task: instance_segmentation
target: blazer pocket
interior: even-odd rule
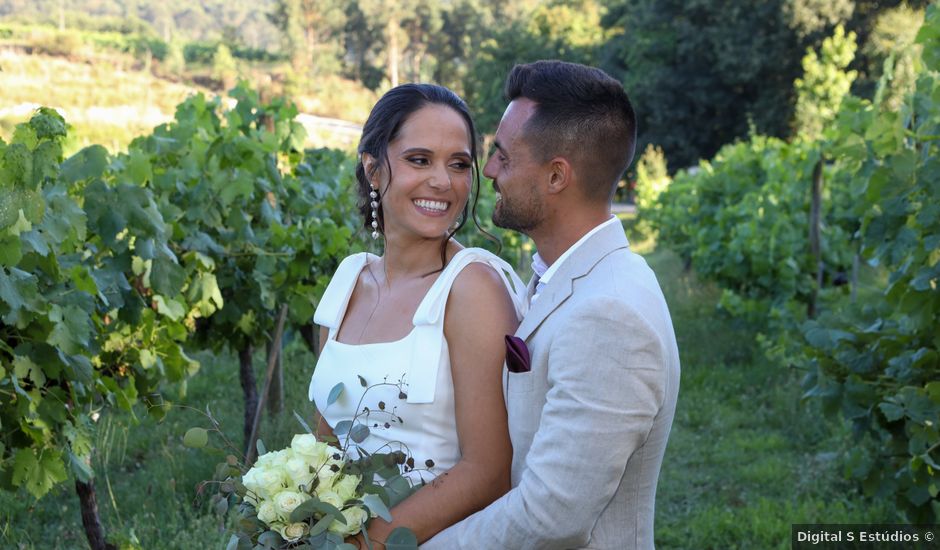
[[[535,384],[535,377],[531,371],[518,373],[512,372],[508,372],[507,385],[507,395],[526,393],[531,392]]]

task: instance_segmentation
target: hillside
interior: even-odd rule
[[[74,58],[29,54],[15,48],[0,49],[0,138],[8,139],[15,125],[26,120],[39,105],[56,108],[73,127],[67,154],[94,143],[102,144],[112,151],[121,150],[135,137],[149,132],[153,127],[172,119],[176,105],[193,93],[204,93],[210,96],[222,92],[157,76],[128,56],[114,55],[97,55],[91,58]],[[325,82],[322,89],[327,101],[318,101],[315,97],[304,95],[296,100],[303,113],[297,118],[308,130],[307,146],[349,148],[355,145],[360,129],[359,125],[372,98],[343,92],[339,82]],[[308,113],[334,114],[327,96],[334,96],[348,102],[355,101],[348,111],[355,123]]]

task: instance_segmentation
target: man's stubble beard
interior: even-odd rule
[[[509,207],[505,198],[501,198],[494,209],[492,217],[493,224],[498,227],[515,231],[522,233],[527,234],[541,223],[542,219],[542,206],[540,201],[534,196],[530,195],[523,208],[513,207]]]

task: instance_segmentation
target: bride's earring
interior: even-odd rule
[[[377,209],[379,205],[378,200],[379,195],[375,187],[372,187],[370,194],[371,203],[370,204],[372,210],[371,213],[371,225],[373,230],[371,235],[374,240],[378,239],[379,235],[378,228],[378,214]]]

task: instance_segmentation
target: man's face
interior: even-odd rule
[[[484,166],[483,175],[493,180],[493,186],[497,193],[497,199],[492,217],[495,226],[528,233],[543,221],[544,207],[538,184],[545,172],[545,166],[535,158],[524,136],[524,125],[534,115],[536,103],[524,97],[511,102],[507,108],[498,127],[495,138],[495,150]]]

